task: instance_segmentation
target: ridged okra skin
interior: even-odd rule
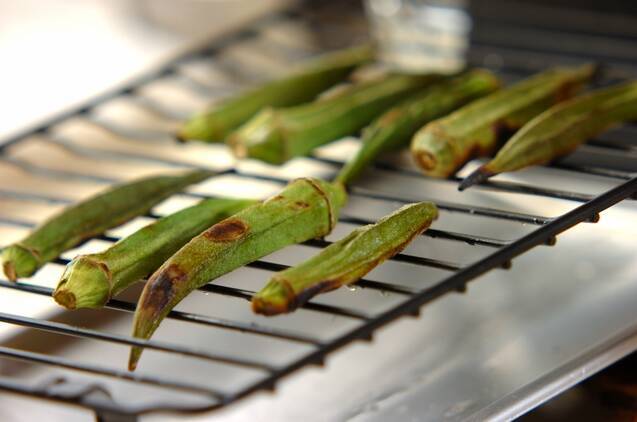
[[[337,177],[337,181],[347,185],[354,181],[367,166],[382,152],[401,148],[409,144],[412,136],[417,130],[430,121],[445,115],[466,103],[495,91],[499,86],[499,81],[492,73],[486,70],[474,70],[450,80],[445,81],[420,91],[389,110],[382,115],[363,131],[360,148],[356,156],[345,164]]]
[[[449,115],[428,124],[414,135],[411,147],[412,156],[426,175],[443,178],[451,175],[461,166],[472,157],[489,155],[496,149],[500,140],[502,131],[515,130],[556,103],[570,98],[578,92],[593,76],[596,67],[590,65],[573,68],[555,68],[541,73],[473,102]]]
[[[198,170],[179,175],[162,175],[145,178],[113,187],[86,200],[68,207],[36,228],[24,239],[2,250],[2,264],[5,275],[13,282],[18,278],[31,276],[43,265],[88,238],[102,233],[108,229],[119,225],[137,216],[147,213],[153,206],[189,185],[205,180],[215,173],[209,171]]]
[[[191,239],[214,224],[255,203],[253,200],[215,198],[204,200],[197,204],[160,219],[144,227],[100,253],[78,256],[68,264],[53,295],[56,302],[69,309],[102,307],[109,299],[157,269],[167,259]]]
[[[149,279],[139,299],[135,314],[133,336],[148,339],[173,307],[192,291],[222,275],[286,246],[327,235],[335,224],[340,209],[346,200],[346,194],[340,185],[334,185],[317,179],[303,178],[292,182],[276,196],[242,211],[214,225],[190,241],[159,268]],[[142,350],[136,347],[132,349],[128,368],[134,370]]]
[[[345,136],[354,134],[396,103],[412,94],[416,90],[441,79],[439,75],[408,75],[390,74],[374,80],[359,83],[329,98],[323,98],[311,103],[289,108],[268,108],[263,110],[229,136],[228,142],[237,158],[254,158],[273,164],[281,164],[296,156],[306,155],[317,147]]]
[[[637,119],[637,82],[633,81],[603,89],[599,89],[557,105],[542,113],[526,125],[508,141],[493,159],[478,169],[464,180],[458,188],[462,190],[472,185],[483,181],[496,174],[517,170],[533,165],[544,164],[569,153],[586,140],[617,124]]]
[[[341,286],[355,282],[384,261],[401,251],[415,236],[426,230],[437,216],[437,207],[431,203],[408,204],[381,219],[377,223],[358,228],[342,239],[332,244],[313,257],[296,266],[275,274],[265,287],[252,298],[252,305],[254,312],[266,315],[274,315],[292,311],[317,294],[335,289]]]
[[[308,63],[302,68],[287,77],[265,83],[227,100],[202,113],[196,115],[184,124],[177,136],[181,140],[197,140],[211,142],[223,142],[229,133],[252,117],[256,113],[264,107],[282,107],[296,105],[310,101],[320,93],[345,79],[356,67],[373,60],[373,49],[369,46],[359,46],[327,54]]]

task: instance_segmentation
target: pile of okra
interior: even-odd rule
[[[65,268],[52,298],[67,309],[102,307],[116,295],[138,281],[146,281],[134,314],[133,336],[148,340],[171,309],[192,291],[233,270],[291,244],[324,237],[331,232],[348,197],[348,188],[381,153],[410,147],[412,157],[426,177],[446,178],[454,175],[470,158],[493,157],[461,182],[460,191],[501,173],[550,162],[574,150],[577,146],[606,129],[637,118],[637,81],[628,81],[593,91],[587,87],[597,74],[596,65],[550,68],[510,86],[503,86],[495,75],[484,69],[469,69],[453,74],[406,74],[378,68],[372,47],[364,45],[330,53],[304,64],[284,77],[255,86],[196,115],[184,122],[176,137],[183,142],[224,142],[238,158],[251,158],[278,165],[348,135],[361,134],[361,147],[332,181],[306,177],[292,181],[277,194],[261,202],[251,199],[211,198],[160,219],[98,253],[76,256]],[[402,250],[415,237],[427,229],[437,217],[437,207],[431,202],[408,204],[372,224],[360,227],[300,264],[274,274],[251,299],[254,313],[276,315],[293,311],[315,295],[358,281],[368,272]],[[214,176],[211,171],[196,170],[175,174],[162,174],[118,185],[72,206],[41,224],[23,239],[2,249],[2,269],[10,281],[30,276],[48,262],[87,239],[150,211],[155,205],[179,191]],[[143,349],[132,347],[128,368],[134,370]],[[370,66],[378,71],[365,72]]]

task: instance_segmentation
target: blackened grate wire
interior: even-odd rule
[[[0,347],[0,358],[51,367],[58,373],[86,375],[80,382],[65,374],[34,383],[9,374],[0,377],[0,389],[79,405],[96,410],[101,415],[123,417],[157,410],[200,411],[218,408],[259,390],[273,389],[279,379],[307,365],[322,364],[327,354],[356,340],[370,340],[376,329],[404,315],[417,316],[421,307],[447,293],[465,291],[467,283],[493,268],[510,268],[512,259],[537,245],[553,245],[558,234],[582,222],[596,222],[601,211],[637,193],[637,180],[631,173],[637,169],[637,126],[629,125],[584,146],[574,155],[549,167],[524,173],[509,180],[497,179],[464,194],[455,193],[458,178],[442,181],[426,180],[400,156],[383,159],[368,172],[369,177],[351,189],[352,207],[346,208],[338,222],[345,227],[371,223],[376,218],[360,209],[375,205],[388,210],[415,200],[434,200],[441,210],[441,220],[452,218],[448,224],[435,224],[422,238],[479,250],[467,262],[428,255],[413,247],[391,259],[394,264],[418,267],[424,279],[435,273],[438,277],[410,285],[403,280],[369,276],[357,284],[365,290],[382,292],[384,306],[352,306],[328,299],[328,294],[311,301],[287,320],[300,320],[306,311],[331,318],[343,326],[329,336],[319,334],[311,323],[288,326],[263,318],[216,317],[182,306],[170,313],[167,320],[202,327],[211,338],[224,330],[269,341],[296,344],[301,352],[274,364],[257,353],[240,353],[187,344],[176,338],[164,341],[160,333],[147,342],[124,334],[0,311],[0,321],[36,331],[77,338],[84,342],[116,344],[125,351],[131,344],[162,352],[165,365],[183,355],[232,374],[239,370],[253,374],[237,388],[223,388],[155,371],[126,372],[123,365],[111,366],[8,345]],[[346,140],[318,150],[312,157],[296,160],[280,169],[249,162],[233,164],[221,145],[179,145],[170,140],[170,129],[134,124],[121,116],[103,116],[102,107],[117,102],[125,103],[167,122],[175,122],[189,113],[169,102],[158,100],[152,89],[155,83],[177,83],[177,90],[209,101],[259,77],[255,62],[276,73],[292,61],[321,51],[320,37],[312,39],[313,30],[334,35],[359,27],[348,23],[364,21],[353,7],[347,18],[342,7],[337,20],[329,19],[334,10],[327,5],[310,12],[302,8],[264,18],[249,28],[187,53],[139,79],[0,144],[0,165],[20,169],[20,177],[106,185],[121,180],[117,172],[104,172],[90,163],[103,163],[176,168],[206,167],[219,171],[211,183],[257,183],[276,188],[307,171],[328,178],[338,170],[355,141]],[[635,42],[636,34],[588,28],[586,15],[579,15],[564,28],[545,22],[537,14],[517,15],[513,25],[502,9],[496,16],[478,6],[474,11],[477,18],[470,58],[473,64],[493,68],[508,82],[555,64],[573,64],[591,60],[602,61],[606,67],[604,83],[637,76],[637,53],[622,46]],[[62,206],[74,201],[62,192],[42,192],[35,189],[13,188],[10,183],[0,184],[0,200],[39,204],[45,207]],[[249,300],[255,291],[226,283],[211,283],[198,290],[211,297]],[[51,297],[53,280],[47,285],[28,280],[17,284],[0,279],[0,288],[43,297]],[[80,168],[58,164],[55,157],[28,155],[22,149],[31,142],[87,165]],[[246,266],[261,273],[259,283],[267,281],[267,273],[287,268],[284,258],[276,254]],[[139,404],[134,393],[147,387],[164,390],[175,398]],[[101,313],[131,314],[134,310],[134,297],[112,299]],[[35,223],[26,216],[0,215],[0,226],[30,229]],[[130,401],[121,401],[105,383],[106,378],[130,384]],[[78,122],[113,142],[92,141],[67,128]],[[493,234],[464,229],[485,221],[503,229]],[[197,187],[179,196],[192,200],[216,194]],[[568,180],[588,181],[604,189],[577,191]],[[305,242],[312,253],[330,243],[329,239]],[[120,238],[110,232],[93,240],[110,243]],[[537,182],[540,172],[550,172],[551,184]],[[421,186],[423,190],[400,189],[401,182]],[[206,71],[216,72],[217,82],[206,81]],[[69,261],[63,255],[50,265],[64,265]],[[155,219],[166,213],[152,211],[146,218]],[[452,228],[458,217],[467,223]],[[198,397],[188,402],[182,394]],[[305,33],[308,38],[298,37],[289,34]],[[361,35],[348,33],[348,41]],[[556,36],[561,42],[547,42]]]

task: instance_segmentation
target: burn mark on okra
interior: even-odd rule
[[[328,292],[334,290],[338,288],[342,285],[342,281],[339,279],[328,279],[315,284],[300,292],[297,295],[287,302],[288,303],[287,310],[288,312],[293,311],[304,304],[310,299],[319,293],[323,293]]]
[[[148,298],[145,300],[144,307],[150,309],[157,310],[161,310],[170,302],[174,295],[175,291],[175,286],[181,283],[187,278],[187,274],[176,264],[172,264],[160,272],[157,279],[154,280],[150,286]]]
[[[3,271],[4,273],[10,281],[14,281],[18,279],[17,274],[14,264],[8,261],[3,263]]]
[[[491,155],[495,149],[497,150],[519,129],[520,125],[513,122],[504,119],[495,121],[491,124],[491,128],[493,135],[493,142],[490,142],[487,146],[482,146],[479,142],[475,142],[475,145],[468,157],[466,157],[464,161],[468,158],[478,156]]]
[[[293,288],[290,284],[288,280],[281,278],[277,278],[274,282],[284,289],[286,298],[285,303],[281,306],[273,304],[271,301],[265,301],[257,296],[252,298],[252,306],[255,313],[259,313],[268,316],[276,315],[285,312],[292,311],[290,303],[294,302],[296,296]]]
[[[324,280],[313,285],[296,294],[288,281],[282,278],[275,280],[278,284],[285,287],[287,299],[282,307],[266,302],[260,301],[255,308],[259,313],[266,315],[274,315],[285,312],[291,312],[303,305],[313,297],[321,293],[325,293],[337,289],[343,285],[346,277],[341,277]],[[365,267],[370,270],[374,268],[382,262],[400,252],[419,234],[431,224],[427,221],[419,230],[414,232],[410,237],[400,244],[393,248],[388,250],[380,256],[372,261],[366,264]]]
[[[307,202],[303,201],[295,201],[294,203],[294,207],[297,208],[302,209],[307,208],[310,206]]]
[[[296,294],[293,288],[288,280],[281,278],[277,278],[276,282],[279,286],[283,287],[286,293],[286,299],[284,303],[280,305],[257,298],[254,301],[253,308],[255,312],[268,316],[291,312],[306,303],[309,299],[318,294],[336,289],[341,286],[342,282],[338,279],[327,280],[315,284]]]
[[[497,120],[492,123],[491,127],[494,137],[496,140],[504,138],[508,134],[513,130],[505,121],[501,120]]]
[[[109,267],[103,261],[99,261],[89,256],[86,255],[78,257],[79,261],[85,264],[96,268],[104,274],[109,285],[112,289],[112,273]]]
[[[98,261],[100,262],[96,262],[97,267],[104,273],[108,282],[109,286],[109,294],[113,286],[112,282],[113,282],[112,278],[112,274],[110,268],[104,262]]]
[[[316,183],[312,179],[308,178],[303,178],[303,180],[307,181],[319,194],[322,197],[326,204],[328,216],[328,232],[331,232],[335,223],[334,218],[332,211],[332,206],[329,195]]]
[[[567,100],[571,98],[575,95],[578,90],[579,83],[575,82],[565,82],[558,87],[555,94],[554,98],[554,102],[557,103]]]
[[[214,225],[204,233],[204,237],[212,241],[219,242],[226,242],[233,241],[245,235],[249,229],[245,222],[237,218],[231,218]]]

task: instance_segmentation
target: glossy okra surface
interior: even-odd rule
[[[273,164],[281,164],[296,156],[306,155],[317,147],[345,136],[353,135],[390,107],[412,94],[416,90],[441,79],[439,75],[407,75],[389,74],[374,80],[359,83],[330,98],[318,100],[304,105],[288,108],[268,108],[261,111],[229,137],[229,143],[238,158],[255,158]]]
[[[20,241],[4,248],[1,255],[4,273],[10,280],[33,275],[41,266],[57,257],[63,252],[75,246],[84,240],[102,233],[108,229],[119,225],[137,216],[147,213],[153,206],[189,185],[202,181],[215,174],[209,171],[197,170],[179,175],[162,175],[145,178],[113,187],[88,199],[68,207],[36,228],[26,237]]]
[[[226,100],[215,106],[194,116],[184,124],[177,136],[183,141],[196,140],[211,142],[223,142],[229,133],[252,117],[256,113],[265,107],[279,107],[290,106],[310,101],[323,91],[346,79],[353,69],[373,59],[373,51],[370,46],[360,46],[327,54],[310,62],[290,75],[276,80],[267,82]]]
[[[296,266],[275,274],[264,288],[253,297],[252,305],[255,312],[267,315],[273,315],[292,311],[317,294],[335,289],[343,285],[354,283],[374,268],[406,247],[413,238],[425,230],[437,216],[437,207],[431,203],[417,203],[407,205],[384,217],[376,223],[358,228],[342,239],[332,244],[313,257]]]
[[[572,68],[555,68],[541,73],[473,102],[449,115],[428,124],[414,135],[411,146],[412,156],[425,174],[436,177],[448,177],[471,158],[491,154],[501,142],[502,134],[519,128],[554,104],[572,97],[592,78],[596,67],[590,65]]]
[[[197,204],[162,218],[121,240],[103,252],[75,257],[68,265],[52,297],[61,305],[69,309],[101,307],[112,297],[157,269],[168,258],[199,233],[216,223],[255,203],[251,200],[215,198],[204,200]]]
[[[492,160],[478,169],[464,180],[460,186],[461,190],[497,174],[521,169],[532,165],[545,164],[572,151],[585,141],[611,127],[623,122],[637,119],[637,82],[633,81],[590,92],[553,107],[538,116],[526,125],[508,141]]]
[[[499,85],[497,78],[487,70],[474,70],[455,78],[435,84],[431,87],[425,88],[389,110],[382,115],[363,131],[360,148],[356,155],[346,163],[339,173],[337,180],[343,184],[348,185],[359,176],[362,171],[382,152],[401,148],[408,145],[413,134],[425,124],[432,120],[445,115],[462,105],[472,100],[488,94],[496,90]]]
[[[133,336],[146,339],[150,337],[171,309],[192,291],[222,275],[286,246],[327,235],[333,228],[346,198],[345,192],[340,185],[334,185],[314,178],[302,178],[292,182],[277,195],[261,203],[244,210],[214,225],[190,241],[162,265],[148,280],[138,302],[134,320]],[[135,368],[142,350],[138,348],[132,348],[129,364],[131,370]]]

